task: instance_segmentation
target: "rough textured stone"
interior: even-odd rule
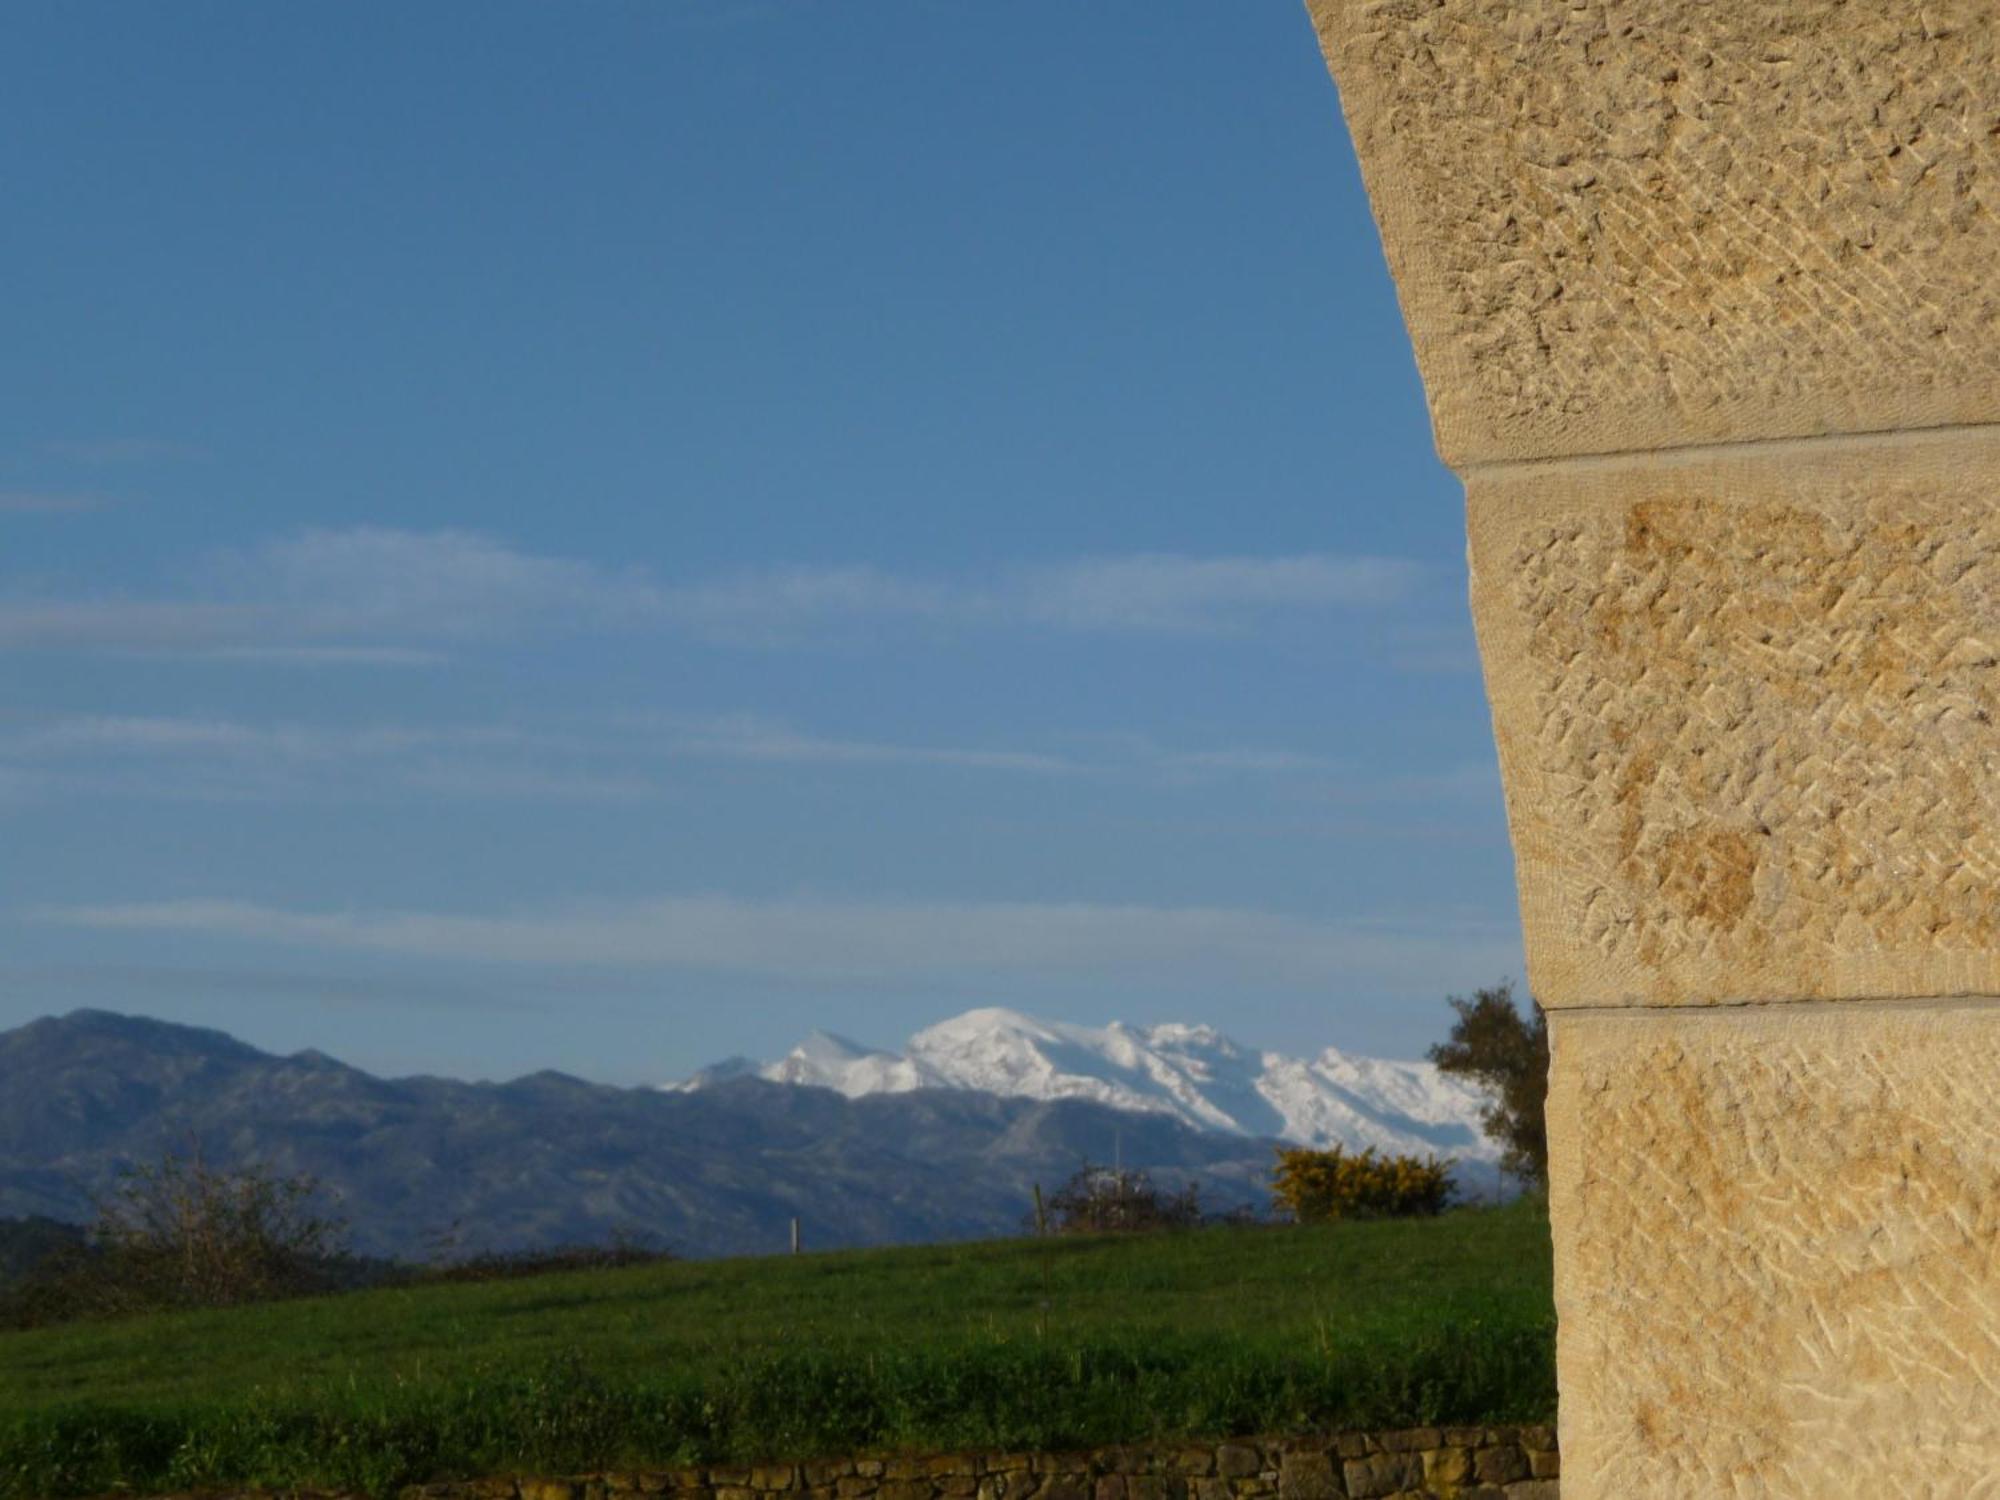
[[[1543,1005],[1717,1002],[2000,992],[2000,478],[2000,432],[1978,432],[1480,472],[1469,481],[1474,597],[1508,791],[1533,989]]]
[[[1331,1500],[1345,1493],[1331,1458],[1325,1452],[1288,1452],[1282,1458],[1279,1471],[1279,1493],[1283,1500]]]
[[[1526,1456],[1518,1447],[1506,1445],[1486,1448],[1479,1451],[1474,1457],[1474,1475],[1482,1483],[1501,1485],[1529,1477],[1529,1468]]]
[[[1435,1428],[1415,1428],[1383,1433],[1379,1437],[1380,1450],[1387,1452],[1406,1452],[1434,1448],[1443,1440],[1440,1431]]]
[[[1461,1447],[1444,1447],[1423,1452],[1423,1471],[1426,1484],[1433,1489],[1461,1486],[1472,1477],[1472,1455],[1469,1449]]]
[[[1262,1459],[1256,1449],[1245,1445],[1231,1444],[1222,1446],[1217,1453],[1217,1472],[1225,1477],[1236,1478],[1247,1477],[1258,1473],[1262,1466]]]
[[[2000,1002],[1557,1013],[1549,1114],[1557,1262],[1563,1483],[1579,1496],[1645,1497],[1702,1494],[1933,1496],[1982,1494],[2000,1462]]]
[[[1659,0],[1616,6],[1561,0],[1309,0],[1359,155],[1432,403],[1440,450],[1449,462],[1646,449],[1677,444],[1955,424],[2000,416],[2000,146],[2000,68],[1991,0],[1866,4],[1845,0]]]
[[[1343,1477],[1348,1495],[1358,1500],[1369,1500],[1373,1497],[1385,1497],[1419,1486],[1424,1478],[1421,1455],[1414,1453],[1377,1453],[1365,1457],[1345,1460]]]
[[[493,1477],[407,1487],[403,1500],[575,1500],[606,1500],[628,1494],[671,1494],[704,1500],[844,1500],[873,1493],[886,1500],[1191,1500],[1343,1500],[1350,1494],[1379,1500],[1463,1500],[1514,1495],[1519,1486],[1472,1485],[1473,1467],[1481,1453],[1554,1443],[1553,1431],[1533,1428],[1422,1429],[1169,1446],[1129,1445],[1069,1453],[984,1453],[814,1461],[803,1464],[722,1465],[708,1470],[642,1471],[556,1479]],[[1187,1473],[1223,1469],[1225,1453],[1236,1475]]]

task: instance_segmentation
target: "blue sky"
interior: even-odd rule
[[[1254,1044],[1414,1055],[1445,1029],[1444,997],[1521,972],[1510,857],[1464,593],[1461,491],[1434,457],[1421,392],[1332,87],[1295,2],[956,5],[927,0],[131,6],[68,1],[15,7],[0,64],[0,175],[10,186],[0,430],[0,1025],[87,1003],[221,1027],[280,1051],[313,1044],[372,1068],[500,1077],[547,1065],[617,1082],[676,1076],[726,1053],[772,1054],[817,1026],[885,1044],[970,1005],[999,1003],[1081,1022],[1205,1019]]]

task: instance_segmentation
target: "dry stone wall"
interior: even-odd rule
[[[1533,993],[1551,1011],[1551,1204],[1557,1262],[1561,1423],[1570,1500],[1708,1495],[1913,1497],[2000,1493],[2000,956],[2000,5],[1983,0],[1308,0],[1362,165],[1426,386],[1439,450],[1466,480],[1473,603],[1508,803]]]
[[[626,1496],[668,1496],[680,1500],[1559,1500],[1558,1457],[1552,1428],[1529,1427],[1415,1429],[1314,1438],[1250,1439],[1165,1446],[1138,1445],[1076,1453],[996,1453],[827,1460],[797,1464],[719,1465],[677,1471],[604,1474],[563,1478],[496,1478],[413,1487],[404,1500],[605,1500]]]

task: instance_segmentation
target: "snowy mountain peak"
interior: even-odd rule
[[[1046,1100],[1085,1099],[1122,1109],[1170,1114],[1196,1129],[1315,1145],[1451,1156],[1467,1161],[1493,1161],[1499,1152],[1479,1125],[1485,1097],[1467,1083],[1439,1072],[1433,1063],[1354,1057],[1331,1047],[1305,1060],[1245,1048],[1211,1026],[1183,1023],[1137,1026],[1115,1021],[1101,1028],[1041,1019],[1002,1006],[971,1010],[917,1032],[899,1053],[876,1049],[824,1032],[816,1033],[775,1063],[745,1067],[737,1060],[705,1070],[673,1088],[694,1089],[746,1072],[782,1083],[831,1088],[849,1097],[932,1088],[955,1088]]]

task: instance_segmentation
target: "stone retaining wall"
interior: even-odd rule
[[[1136,1446],[1063,1454],[988,1453],[916,1458],[842,1459],[793,1464],[721,1465],[675,1471],[613,1473],[557,1479],[495,1478],[411,1487],[404,1500],[607,1500],[613,1496],[666,1495],[679,1500],[1265,1500],[1558,1500],[1556,1436],[1553,1427],[1468,1427],[1343,1434],[1324,1438],[1242,1439],[1219,1443]]]

